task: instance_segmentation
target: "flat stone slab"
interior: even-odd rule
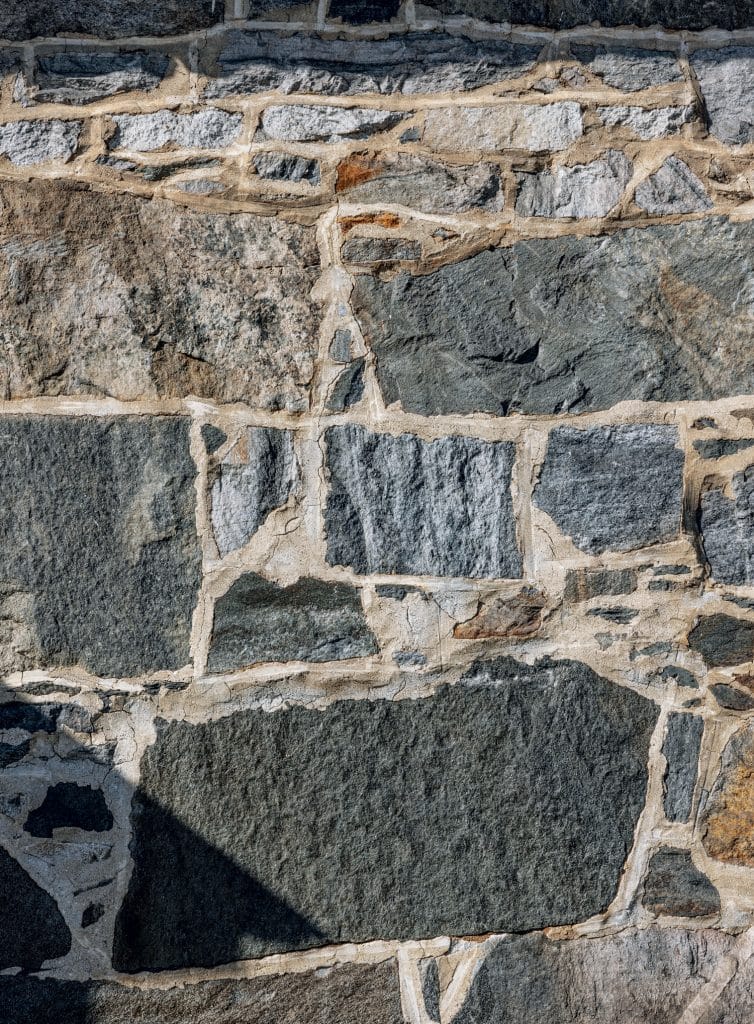
[[[480,254],[420,276],[403,271],[389,281],[361,274],[356,278],[352,300],[358,320],[376,358],[378,379],[386,404],[398,402],[405,411],[427,415],[481,412],[548,414],[601,410],[627,399],[666,401],[710,400],[754,391],[754,313],[739,303],[751,270],[741,255],[754,247],[754,223],[733,224],[717,217],[694,222],[621,231],[609,236],[528,240]]]
[[[116,193],[94,192],[70,184],[38,181],[0,183],[3,219],[0,229],[0,318],[3,324],[3,386],[9,398],[72,394],[125,399],[195,395],[224,402],[243,401],[260,408],[300,411],[308,406],[307,388],[318,347],[318,324],[310,292],[319,272],[315,229],[248,214],[199,213],[171,202]]]
[[[528,930],[583,920],[606,908],[614,896],[646,793],[648,744],[659,711],[651,701],[606,681],[580,662],[543,660],[532,666],[504,658],[475,664],[459,683],[424,699],[339,701],[322,710],[295,707],[277,712],[244,711],[204,724],[157,722],[157,742],[146,751],[132,807],[134,872],[115,928],[115,968],[129,972],[215,964],[333,943]]]
[[[754,3],[750,0],[707,0],[703,3],[688,3],[682,0],[563,0],[460,0],[422,0],[422,5],[447,14],[460,14],[490,21],[509,22],[555,28],[569,28],[597,21],[606,27],[629,26],[649,27],[659,25],[669,29],[700,30],[713,27],[736,29],[751,27],[754,22]]]
[[[166,54],[154,51],[135,50],[131,51],[91,51],[55,53],[38,57],[34,67],[33,81],[24,83],[21,100],[25,104],[40,102],[86,104],[127,91],[151,91],[159,85],[168,70],[169,59]]]
[[[9,620],[9,638],[2,649],[2,671],[77,665],[99,676],[132,676],[147,671],[181,668],[190,661],[189,636],[200,579],[200,553],[195,524],[195,467],[189,452],[189,423],[184,417],[11,416],[0,419],[0,541],[4,554],[0,591],[3,613]]]
[[[667,763],[663,779],[663,806],[666,819],[675,822],[686,822],[690,817],[698,772],[700,747],[704,728],[703,719],[690,713],[673,712],[669,715],[661,752]]]
[[[222,4],[207,0],[149,0],[149,4],[139,0],[65,0],[51,4],[46,0],[23,0],[22,3],[5,4],[0,12],[0,38],[18,40],[66,34],[85,34],[103,38],[137,36],[162,36],[180,34],[202,29],[222,20],[224,13]]]
[[[720,909],[719,893],[706,876],[696,868],[688,850],[663,847],[652,855],[642,890],[642,905],[651,912],[660,915],[691,917],[702,917],[718,913]]]

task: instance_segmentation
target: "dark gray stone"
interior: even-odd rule
[[[259,1024],[293,1024],[297,1021],[318,1024],[403,1024],[396,961],[389,960],[379,964],[354,964],[284,975],[274,975],[251,979],[215,980],[157,988],[140,988],[101,982],[77,982],[19,976],[0,978],[0,1012],[4,1024],[134,1024],[139,1021],[155,1024]]]
[[[88,34],[102,38],[137,36],[162,36],[179,34],[206,28],[223,18],[224,10],[223,5],[212,0],[150,0],[149,4],[140,0],[60,0],[53,4],[46,0],[4,0],[0,9],[0,38],[19,40],[66,34]]]
[[[591,47],[573,46],[572,50],[573,56],[588,67],[594,73],[600,77],[606,85],[628,92],[641,90],[684,80],[678,57],[671,53],[662,51],[644,50],[631,47]]]
[[[750,272],[743,254],[754,248],[754,223],[732,224],[718,217],[699,221],[626,230],[606,237],[567,237],[521,241],[415,277],[404,270],[389,281],[359,275],[352,295],[354,311],[375,355],[378,380],[387,404],[399,401],[405,411],[427,415],[480,412],[548,414],[606,409],[622,400],[685,401],[754,392],[754,314],[739,302]]]
[[[703,459],[712,460],[724,458],[736,454],[741,451],[754,446],[754,438],[736,439],[716,439],[697,440],[693,442],[694,449]]]
[[[690,3],[686,0],[421,0],[422,5],[433,7],[446,14],[462,14],[485,20],[555,28],[569,28],[597,21],[608,27],[635,25],[641,27],[660,25],[670,29],[699,30],[716,26],[727,29],[742,29],[754,25],[754,3],[750,0],[703,0]]]
[[[748,711],[754,708],[754,698],[733,686],[727,684],[721,683],[710,686],[710,691],[719,705],[727,710],[742,712]]]
[[[227,436],[223,430],[211,424],[204,424],[201,428],[201,435],[204,442],[208,454],[213,454],[227,440]]]
[[[402,0],[330,0],[328,11],[328,17],[336,19],[341,19],[345,22],[353,24],[366,24],[370,22],[384,22],[395,18],[399,12]]]
[[[662,669],[660,675],[663,680],[672,679],[677,685],[692,688],[698,688],[698,683],[694,675],[689,671],[681,667],[675,666],[667,666]]]
[[[587,615],[593,617],[599,617],[616,624],[626,625],[636,618],[639,613],[637,609],[627,607],[616,606],[612,607],[597,607],[588,611]]]
[[[320,711],[297,707],[277,712],[244,711],[204,724],[158,722],[156,743],[145,752],[132,812],[134,872],[115,928],[114,965],[126,972],[225,963],[236,959],[333,943],[526,930],[579,921],[603,910],[613,900],[646,793],[648,744],[658,714],[655,704],[596,675],[580,662],[542,660],[533,667],[505,658],[475,664],[460,682],[424,699],[339,701]]]
[[[320,165],[318,160],[306,158],[289,154],[271,152],[258,154],[253,159],[253,165],[257,174],[264,179],[285,181],[297,183],[303,181],[311,185],[320,184]]]
[[[642,905],[654,914],[689,917],[706,916],[720,912],[719,893],[706,876],[696,868],[688,850],[670,848],[660,850],[653,854],[649,864],[647,876],[643,884]]]
[[[511,471],[515,447],[507,442],[493,443],[456,435],[426,442],[413,435],[374,434],[355,424],[329,428],[326,433],[328,471],[330,480],[325,516],[328,562],[352,567],[357,573],[396,573],[472,577],[520,577],[522,572],[510,495]]]
[[[327,401],[327,407],[329,411],[342,412],[359,402],[364,395],[364,375],[365,361],[363,357],[354,361],[341,372],[334,385]]]
[[[344,261],[355,263],[374,263],[417,260],[421,258],[422,251],[420,243],[414,240],[401,238],[369,237],[354,237],[348,239],[342,247],[341,254]]]
[[[694,714],[673,712],[669,716],[662,751],[667,763],[663,781],[664,803],[664,811],[667,821],[682,822],[688,821],[691,811],[698,769],[699,752],[704,726],[703,720]]]
[[[130,676],[147,671],[179,668],[188,663],[191,621],[200,580],[200,551],[195,529],[195,467],[189,452],[189,423],[184,417],[71,417],[30,415],[6,417],[0,423],[0,542],[4,554],[2,572],[3,641],[2,664],[4,671],[78,664],[98,676]],[[38,714],[36,705],[26,713]]]
[[[320,662],[360,657],[376,653],[378,644],[365,619],[358,590],[349,584],[303,578],[288,587],[281,587],[254,573],[246,573],[237,579],[230,588],[216,603],[207,667],[210,672],[230,671],[261,662],[307,661]]]
[[[697,77],[703,96],[711,133],[723,142],[732,145],[743,145],[754,141],[754,47],[729,47],[722,49],[699,50],[690,55],[691,66]],[[751,0],[746,5],[752,11]],[[749,23],[754,25],[754,16]]]
[[[36,837],[51,838],[56,828],[72,828],[97,832],[109,831],[113,826],[113,816],[106,803],[101,789],[73,783],[58,783],[48,788],[42,804],[30,812],[24,825],[24,831]]]
[[[518,77],[530,70],[536,62],[540,48],[499,41],[479,41],[441,33],[410,33],[379,40],[326,39],[304,34],[287,36],[270,33],[231,32],[218,58],[218,72],[207,88],[206,96],[215,97],[277,90],[286,93],[310,93],[322,95],[351,95],[371,92],[417,94],[469,89]]]
[[[677,446],[678,434],[674,427],[639,424],[582,429],[559,426],[551,431],[545,459],[533,497],[536,506],[546,512],[579,549],[595,554],[610,550],[624,551],[673,540],[680,532],[684,455]]]
[[[42,102],[85,104],[126,91],[150,91],[160,84],[168,68],[169,58],[165,53],[137,50],[116,52],[93,51],[76,53],[69,51],[39,56],[36,61],[33,82],[23,90],[22,102]]]
[[[723,613],[717,613],[700,617],[688,636],[689,648],[701,655],[707,667],[723,667],[737,665],[754,659],[754,622],[730,616]]]
[[[420,962],[420,975],[422,983],[422,996],[426,1012],[433,1024],[440,1024],[440,990],[438,961],[434,959],[426,959]]]
[[[595,597],[623,595],[635,592],[637,588],[637,573],[633,570],[576,569],[567,573],[563,600],[568,603],[575,603],[585,601]]]
[[[30,733],[42,732],[50,734],[54,733],[58,727],[58,722],[64,707],[57,704],[31,704],[24,701],[11,701],[0,704],[0,730],[20,730]]]
[[[329,350],[329,356],[333,361],[344,364],[350,362],[352,358],[352,332],[348,329],[339,328],[335,330],[333,338]]]
[[[54,900],[38,885],[6,850],[0,847],[0,970],[13,967],[20,967],[29,970],[38,970],[45,961],[65,956],[71,948],[71,934]]]
[[[709,565],[711,577],[719,582],[735,585],[749,585],[754,583],[754,464],[734,476],[731,482],[732,498],[727,497],[720,488],[702,492],[699,515],[699,526],[704,554]]]

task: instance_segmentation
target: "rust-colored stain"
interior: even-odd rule
[[[346,234],[356,226],[368,224],[375,224],[384,228],[398,228],[401,224],[401,220],[396,214],[386,212],[385,213],[363,214],[346,217],[340,219],[339,224],[344,234]]]
[[[339,164],[337,171],[336,186],[336,191],[340,192],[377,177],[383,168],[379,159],[369,154],[361,153],[351,154],[351,155]]]
[[[478,639],[509,636],[514,637],[530,636],[537,632],[542,622],[542,613],[547,601],[545,596],[532,588],[525,588],[514,596],[494,598],[483,604],[474,617],[467,621],[456,625],[453,631],[454,637],[460,639]]]
[[[724,769],[721,785],[715,787],[706,816],[703,844],[708,855],[718,860],[741,865],[754,866],[754,736],[748,732],[734,738],[736,758],[730,766]]]

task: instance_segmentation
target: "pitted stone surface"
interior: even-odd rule
[[[245,711],[203,725],[158,722],[156,743],[146,751],[132,813],[134,872],[116,927],[114,966],[127,971],[225,963],[234,959],[339,942],[530,929],[581,920],[605,908],[613,898],[645,796],[648,743],[658,712],[653,703],[604,679],[580,663],[542,661],[531,667],[503,657],[474,665],[459,684],[424,699],[339,701],[320,711],[296,707],[279,712]]]
[[[168,55],[153,51],[136,50],[123,52],[111,51],[56,53],[37,57],[33,82],[23,90],[22,102],[44,102],[85,104],[126,91],[150,91],[158,86],[166,73],[169,63]]]
[[[721,141],[730,145],[743,145],[754,141],[754,47],[729,47],[716,50],[700,50],[693,53],[690,58],[692,68],[699,82],[709,120],[710,132]]]
[[[670,107],[649,110],[639,107],[627,106],[598,107],[598,114],[603,123],[610,127],[619,127],[628,129],[642,140],[646,141],[675,134],[694,119],[694,108],[690,106]]]
[[[579,549],[596,555],[607,550],[625,551],[674,540],[680,531],[684,455],[679,448],[677,430],[672,427],[640,424],[582,429],[558,426],[550,434],[545,459],[533,498],[535,505],[546,512]]]
[[[642,893],[642,905],[652,913],[686,917],[702,917],[720,912],[720,895],[707,877],[694,866],[689,850],[667,848],[658,851],[652,855]]]
[[[405,411],[427,415],[474,412],[547,414],[605,409],[625,399],[668,401],[715,398],[754,391],[754,353],[749,343],[754,327],[754,313],[739,302],[748,287],[748,264],[740,256],[754,245],[754,225],[711,218],[699,222],[625,230],[609,236],[528,240],[477,255],[420,277],[404,272],[389,280],[358,276],[352,298],[355,313],[375,355],[377,374],[386,404],[399,402]]]
[[[254,573],[245,573],[235,581],[228,591],[216,602],[207,668],[211,672],[229,671],[264,662],[308,661],[323,662],[368,656],[377,652],[377,642],[365,618],[358,590],[349,584],[303,578],[288,587],[281,587]]]
[[[126,37],[140,35],[173,35],[205,28],[223,19],[223,5],[210,0],[142,0],[58,0],[53,5],[46,0],[8,0],[0,10],[0,38],[18,40],[69,34],[89,34],[102,38]]]
[[[304,181],[312,185],[320,184],[320,166],[317,160],[285,154],[273,153],[263,153],[256,155],[253,159],[254,169],[259,176],[268,179],[298,183]]]
[[[17,968],[36,971],[46,961],[65,956],[71,948],[70,932],[54,900],[41,888],[6,850],[0,847],[0,969]],[[4,1005],[0,995],[0,1009]]]
[[[421,243],[411,239],[374,237],[353,237],[346,240],[341,249],[341,254],[344,261],[359,264],[418,260],[422,253]]]
[[[673,712],[669,715],[662,749],[662,753],[666,761],[666,768],[663,780],[664,812],[667,820],[675,822],[684,822],[688,820],[691,812],[698,770],[699,753],[704,726],[703,720],[694,714]]]
[[[83,123],[79,121],[65,121],[56,119],[31,121],[23,120],[0,125],[0,155],[5,157],[15,166],[26,166],[60,160],[67,161],[72,157],[76,150]]]
[[[113,116],[116,131],[109,143],[110,148],[132,150],[138,152],[150,152],[170,146],[180,148],[221,149],[233,143],[241,132],[242,115],[214,109],[209,109],[190,114],[176,114],[170,111],[162,111],[146,114],[126,114]]]
[[[181,417],[106,417],[14,416],[0,420],[0,536],[3,552],[3,608],[13,623],[1,657],[3,671],[76,664],[99,676],[131,676],[160,669],[177,669],[189,662],[189,635],[199,582],[200,555],[195,526],[195,467],[189,453],[188,421]]]
[[[3,385],[9,398],[70,394],[128,399],[193,395],[225,401],[246,401],[260,408],[300,410],[308,404],[306,392],[318,346],[318,328],[310,293],[319,271],[315,230],[249,214],[197,212],[163,200],[82,190],[70,184],[48,182],[0,183],[3,217],[0,227],[0,284],[2,288],[0,350],[4,354]]]
[[[557,167],[554,171],[521,175],[516,211],[520,216],[535,217],[601,218],[606,216],[619,202],[634,170],[632,164],[622,151],[608,150],[600,159],[584,164]]]
[[[462,436],[444,437],[427,443],[410,434],[393,435],[372,433],[357,425],[328,428],[326,464],[330,479],[325,516],[328,561],[334,565],[347,565],[359,573],[402,573],[475,577],[521,577],[521,560],[516,539],[510,493],[514,446],[505,442],[492,443]]]
[[[669,52],[646,50],[629,47],[594,47],[572,46],[572,55],[584,64],[607,85],[620,90],[632,92],[670,83],[684,81],[678,57]]]
[[[751,781],[754,770],[754,723],[749,721],[734,733],[722,754],[719,773],[710,793],[705,809],[702,824],[702,838],[705,851],[709,856],[721,861],[750,867],[754,865],[754,792]]]
[[[754,466],[750,466],[734,476],[731,485],[733,497],[729,498],[718,488],[702,493],[699,521],[704,554],[710,568],[710,576],[719,582],[735,585],[749,585],[754,583]]]
[[[532,152],[557,151],[565,149],[584,133],[579,103],[564,101],[545,105],[515,104],[504,106],[430,108],[425,115],[425,126],[422,139],[425,145],[436,151],[465,151],[499,152],[509,149],[519,149]]]
[[[406,117],[406,113],[369,108],[303,105],[273,105],[266,108],[262,115],[260,124],[263,137],[278,140],[305,142],[316,141],[336,142],[345,138],[361,139],[393,127]]]
[[[638,186],[634,195],[635,202],[649,213],[657,215],[701,212],[711,208],[713,204],[706,192],[704,185],[685,163],[677,157],[669,156],[657,171]]]
[[[754,660],[754,622],[722,613],[701,616],[689,634],[688,643],[691,650],[699,653],[708,667],[732,666]]]

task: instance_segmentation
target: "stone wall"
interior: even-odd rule
[[[153,0],[0,1],[0,538],[0,1024],[246,1024],[751,1024],[754,952],[754,5],[726,0],[426,0]]]

